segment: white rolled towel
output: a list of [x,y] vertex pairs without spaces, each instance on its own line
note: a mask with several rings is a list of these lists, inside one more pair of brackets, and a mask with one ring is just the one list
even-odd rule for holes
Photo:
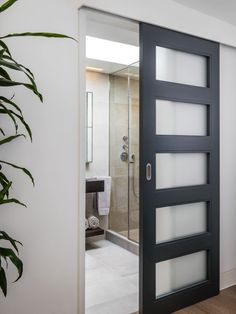
[[98,180],[103,180],[104,182],[104,192],[99,192],[98,195],[98,212],[100,216],[107,215],[109,215],[110,208],[110,204],[111,190],[112,178],[109,176],[101,176],[96,178],[100,179]]
[[88,219],[86,217],[85,219],[85,229],[86,231],[89,227]]
[[94,216],[90,216],[88,219],[88,222],[89,228],[94,229],[98,228],[99,226],[99,220],[98,218]]

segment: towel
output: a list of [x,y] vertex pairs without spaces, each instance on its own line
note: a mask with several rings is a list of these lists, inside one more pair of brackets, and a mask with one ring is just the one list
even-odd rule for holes
[[90,229],[97,229],[99,226],[99,220],[98,218],[94,216],[90,216],[88,219],[88,224]]
[[86,231],[89,227],[88,219],[86,217],[85,219],[85,229]]
[[98,212],[100,216],[107,215],[109,214],[110,208],[110,204],[111,186],[111,177],[109,176],[103,177],[96,177],[100,180],[104,180],[104,192],[99,192],[98,195]]

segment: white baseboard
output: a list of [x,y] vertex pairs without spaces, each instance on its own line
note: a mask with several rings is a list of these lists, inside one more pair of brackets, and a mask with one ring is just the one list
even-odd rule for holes
[[236,285],[236,268],[233,269],[225,272],[224,272],[220,274],[220,290],[222,290],[234,285]]

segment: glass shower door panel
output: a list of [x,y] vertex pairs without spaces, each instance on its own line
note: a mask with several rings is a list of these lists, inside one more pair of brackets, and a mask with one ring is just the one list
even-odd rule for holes
[[128,189],[129,185],[128,178],[128,162],[121,159],[121,154],[126,152],[125,145],[127,144],[124,138],[128,136],[128,86],[127,77],[123,76],[127,70],[125,69],[110,76],[110,146],[110,162],[109,166],[110,170],[110,175],[112,178],[111,203],[109,218],[109,229],[118,233],[126,237],[128,236]]
[[139,62],[130,66],[128,70],[129,96],[129,208],[128,212],[129,216],[129,239],[136,242],[139,242]]
[[139,242],[139,64],[138,62],[110,75],[110,174],[112,178],[111,207],[109,217],[109,228],[123,236],[124,236],[135,242]]

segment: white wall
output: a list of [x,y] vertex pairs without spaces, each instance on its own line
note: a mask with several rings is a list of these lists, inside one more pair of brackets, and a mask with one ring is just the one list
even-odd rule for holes
[[86,90],[89,92],[93,92],[93,162],[88,164],[86,168],[86,176],[88,177],[105,176],[109,175],[109,75],[95,72],[87,71],[86,78]]
[[[25,247],[20,251],[25,261],[25,274],[21,281],[10,286],[8,298],[5,300],[0,296],[1,314],[76,314],[78,289],[77,282],[78,265],[77,261],[78,233],[77,217],[78,213],[78,190],[84,186],[78,181],[79,139],[79,124],[78,111],[77,94],[78,90],[77,67],[77,44],[68,40],[30,39],[8,39],[9,45],[13,49],[15,58],[33,69],[41,90],[45,97],[45,102],[42,106],[29,92],[18,89],[16,98],[23,107],[25,115],[32,127],[34,135],[34,144],[20,140],[14,144],[10,144],[0,153],[3,157],[29,167],[36,179],[36,186],[34,190],[27,181],[23,184],[22,177],[18,177],[14,191],[15,195],[19,196],[28,203],[28,209],[10,206],[1,209],[1,226],[23,242]],[[1,33],[27,30],[36,31],[40,30],[62,32],[77,37],[77,7],[82,4],[95,7],[135,19],[145,21],[219,41],[231,45],[236,45],[235,27],[167,0],[151,0],[147,2],[142,0],[119,1],[101,0],[85,0],[81,1],[71,0],[20,0],[9,11],[1,14],[0,27]],[[234,270],[236,261],[234,243],[235,232],[234,189],[234,154],[235,150],[234,141],[234,96],[235,84],[230,82],[230,76],[234,78],[234,67],[228,57],[234,58],[234,51],[223,47],[221,53],[222,84],[221,97],[221,133],[222,225],[221,241],[222,245],[222,271]],[[226,87],[226,81],[231,84]],[[232,90],[227,90],[232,84]]]
[[221,218],[221,285],[223,287],[236,283],[236,247],[235,243],[236,239],[236,144],[235,140],[236,130],[236,125],[235,121],[236,113],[236,71],[236,49],[222,45],[221,44],[220,55],[221,83],[220,94],[220,100],[221,104],[220,113],[220,153],[220,163],[221,167],[220,176],[221,183],[220,186],[221,192],[220,196]]
[[150,0],[146,1],[142,0],[121,0],[117,1],[105,0],[75,0],[80,7],[85,6],[108,12],[139,21],[150,23],[175,30],[223,43],[227,45],[236,46],[236,26],[228,23],[185,6],[171,0]]
[[[8,39],[9,45],[12,49],[13,55],[17,60],[31,68],[35,75],[40,89],[44,96],[44,104],[39,103],[39,101],[27,91],[17,88],[15,98],[22,107],[25,113],[25,117],[31,125],[34,137],[33,144],[28,141],[21,140],[1,148],[1,158],[9,160],[28,167],[35,177],[36,185],[34,189],[25,177],[20,175],[16,178],[13,194],[27,203],[27,209],[11,205],[1,207],[0,216],[1,229],[6,230],[24,243],[21,253],[24,263],[24,277],[17,283],[9,285],[9,292],[6,300],[0,295],[0,314],[77,314],[77,272],[78,268],[77,254],[78,178],[78,130],[77,73],[77,44],[71,40],[47,39],[32,38],[28,39]],[[77,11],[72,1],[64,0],[20,0],[7,12],[1,13],[0,24],[1,34],[16,31],[47,31],[62,32],[77,37],[78,16]],[[10,175],[14,172],[9,170]],[[3,91],[7,94],[13,94]]]

